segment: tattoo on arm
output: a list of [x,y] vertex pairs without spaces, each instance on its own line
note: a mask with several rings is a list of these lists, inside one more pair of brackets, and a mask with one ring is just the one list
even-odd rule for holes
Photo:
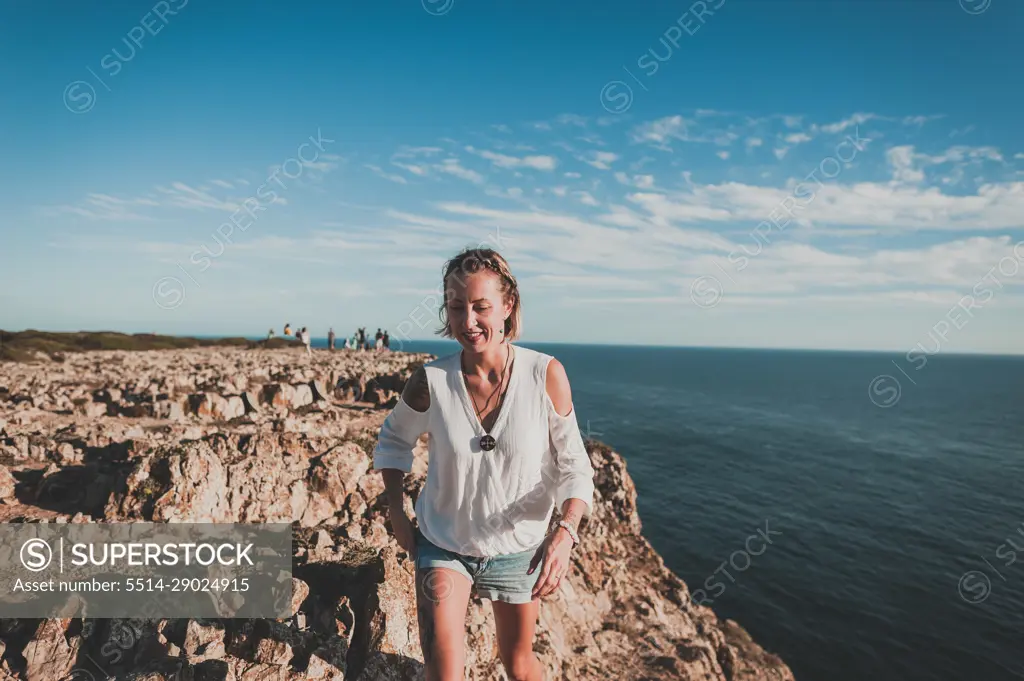
[[579,529],[578,525],[581,517],[580,513],[576,511],[569,511],[563,518],[563,520],[570,524],[575,530]]
[[406,384],[403,390],[403,398],[408,405],[418,412],[424,412],[428,410],[430,405],[430,397],[429,386],[424,369],[421,367],[415,371]]

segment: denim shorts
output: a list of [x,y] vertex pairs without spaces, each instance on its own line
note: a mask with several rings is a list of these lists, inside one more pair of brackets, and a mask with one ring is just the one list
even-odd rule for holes
[[482,558],[455,553],[437,546],[424,537],[417,526],[415,530],[417,551],[416,568],[447,568],[463,574],[472,583],[476,593],[480,598],[518,604],[530,603],[533,599],[532,591],[542,572],[542,560],[532,574],[527,574],[537,548],[518,553]]

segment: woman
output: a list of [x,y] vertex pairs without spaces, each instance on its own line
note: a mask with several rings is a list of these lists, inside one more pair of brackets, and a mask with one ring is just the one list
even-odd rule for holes
[[[399,544],[415,558],[419,628],[428,681],[463,680],[465,619],[471,590],[492,603],[501,660],[511,680],[543,680],[542,666],[531,650],[541,599],[555,592],[568,571],[580,521],[591,514],[594,473],[575,418],[568,379],[562,365],[551,356],[512,344],[520,333],[521,303],[518,287],[506,261],[492,249],[472,249],[461,253],[446,264],[443,276],[445,303],[439,312],[442,335],[459,341],[461,351],[422,366],[409,380],[398,403],[382,426],[372,467],[383,472],[393,533]],[[404,510],[403,477],[412,470],[414,444],[423,432],[430,433],[427,481],[415,504],[417,527]],[[556,505],[562,516],[553,533],[547,532]]]

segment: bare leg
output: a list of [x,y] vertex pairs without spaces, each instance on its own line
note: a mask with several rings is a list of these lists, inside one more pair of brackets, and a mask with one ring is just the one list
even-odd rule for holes
[[543,668],[540,662],[533,653],[533,643],[540,602],[537,598],[526,604],[512,604],[500,601],[491,601],[495,618],[500,657],[510,681],[544,681]]
[[465,575],[445,568],[417,568],[416,573],[418,619],[421,645],[426,669],[426,681],[463,681],[465,658],[464,644],[467,608],[472,584]]

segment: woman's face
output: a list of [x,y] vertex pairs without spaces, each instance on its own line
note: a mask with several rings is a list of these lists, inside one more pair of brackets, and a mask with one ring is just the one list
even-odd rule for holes
[[503,301],[498,274],[488,271],[482,271],[469,275],[461,275],[457,272],[449,277],[447,287],[448,294],[447,309],[450,329],[458,342],[469,352],[482,352],[490,346],[499,344],[504,338],[503,330],[506,317],[510,314],[512,305]]

